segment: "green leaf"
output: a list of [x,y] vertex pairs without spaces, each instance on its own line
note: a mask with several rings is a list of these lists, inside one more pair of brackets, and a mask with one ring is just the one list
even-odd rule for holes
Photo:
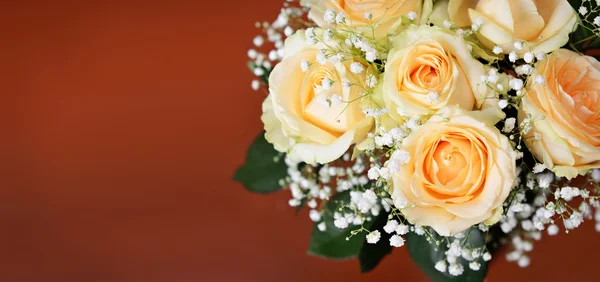
[[374,221],[372,225],[372,230],[380,230],[381,236],[380,241],[376,244],[363,244],[358,257],[360,264],[361,272],[364,273],[368,272],[374,269],[381,261],[384,257],[392,252],[392,247],[389,242],[391,235],[383,231],[383,228],[386,224],[388,220],[388,213],[381,213]]
[[275,150],[272,144],[268,143],[264,137],[264,133],[261,133],[253,142],[248,151],[245,164],[237,170],[233,178],[236,181],[242,184],[248,191],[264,194],[274,192],[279,190],[283,187],[281,182],[287,175],[287,166],[284,160],[283,154]]
[[[487,272],[487,263],[479,257],[478,261],[481,265],[480,270],[474,271],[470,269],[466,260],[459,258],[457,261],[463,265],[464,271],[462,275],[458,276],[453,276],[447,273],[442,273],[435,269],[435,265],[437,262],[445,259],[445,252],[448,250],[445,238],[434,233],[432,243],[428,242],[426,235],[420,236],[411,231],[406,236],[406,244],[410,255],[413,260],[426,274],[434,282],[482,282]],[[475,248],[485,246],[485,240],[481,231],[476,228],[471,228],[465,238],[460,240],[469,240],[466,244]],[[441,245],[437,246],[434,241],[439,241]]]
[[[350,198],[349,191],[345,191],[337,194],[331,198],[324,210],[322,218],[326,225],[326,231],[320,231],[315,223],[311,236],[308,254],[331,259],[347,259],[357,257],[365,240],[366,235],[364,232],[356,235],[348,240],[345,239],[350,237],[352,230],[357,229],[357,226],[350,226],[345,229],[339,229],[334,224],[333,213],[339,210],[341,206],[350,204]],[[363,223],[364,228],[370,228],[373,221]]]
[[[587,50],[597,49],[600,48],[600,38],[594,35],[594,33],[590,30],[595,30],[596,28],[593,24],[584,22],[578,19],[578,24],[576,30],[572,33],[571,33],[568,47],[577,51],[583,52]],[[598,11],[592,11],[589,7],[590,3],[589,2],[584,5],[588,7],[589,11],[585,16],[580,16],[586,18],[591,22],[595,17],[599,15]],[[569,0],[569,2],[574,9],[576,13],[579,8],[582,4],[582,0]]]

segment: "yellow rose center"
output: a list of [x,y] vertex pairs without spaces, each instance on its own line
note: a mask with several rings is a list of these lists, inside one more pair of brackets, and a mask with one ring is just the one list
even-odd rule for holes
[[430,190],[441,198],[447,198],[467,196],[477,192],[482,182],[481,175],[483,172],[482,164],[486,158],[483,154],[485,151],[483,144],[479,139],[469,135],[469,132],[459,132],[461,131],[443,134],[431,146],[425,153],[423,165],[424,176]]
[[441,94],[441,90],[444,86],[449,78],[449,54],[447,54],[439,43],[435,42],[427,42],[414,47],[407,56],[407,70],[398,72],[397,86],[399,91],[407,91],[426,95],[430,92],[437,92]]

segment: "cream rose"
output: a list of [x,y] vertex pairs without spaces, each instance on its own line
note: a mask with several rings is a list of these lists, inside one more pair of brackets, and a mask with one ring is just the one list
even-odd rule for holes
[[511,146],[510,141],[495,128],[496,117],[482,112],[464,110],[457,106],[451,106],[442,109],[419,128],[413,131],[403,140],[401,148],[410,154],[410,159],[407,164],[399,166],[399,170],[392,176],[393,184],[389,191],[394,202],[407,201],[409,205],[401,210],[408,221],[417,225],[432,227],[440,235],[451,236],[461,232],[473,225],[484,221],[491,225],[498,221],[502,212],[502,206],[516,180],[516,154]]
[[[320,49],[326,49],[326,45],[320,44],[311,45],[305,42],[305,31],[299,31],[285,41],[284,58],[273,70],[269,78],[270,93],[264,102],[262,120],[266,130],[265,138],[279,151],[289,153],[291,157],[296,158],[308,163],[325,163],[335,160],[344,154],[351,145],[364,139],[373,124],[372,118],[367,118],[361,108],[360,87],[343,87],[341,82],[346,80],[351,83],[359,83],[365,80],[369,68],[358,75],[350,71],[350,61],[322,64],[318,63],[316,58]],[[307,63],[311,64],[304,71],[300,65]],[[316,29],[315,34],[324,32]]]
[[390,52],[386,63],[382,87],[378,89],[389,112],[390,117],[398,123],[402,121],[404,115],[425,115],[430,114],[448,105],[458,105],[467,110],[494,109],[500,119],[503,113],[497,106],[494,92],[481,82],[481,77],[488,74],[484,65],[472,57],[471,53],[464,39],[440,28],[425,26],[411,26],[401,34],[393,39],[393,48]]
[[541,76],[545,78],[545,84],[540,84],[530,80],[528,90],[522,100],[519,115],[519,123],[529,118],[531,127],[526,136],[525,140],[528,147],[537,159],[560,176],[572,178],[590,168],[600,168],[600,64],[596,59],[564,49],[560,49],[536,65],[533,77]]
[[[569,35],[575,28],[577,21],[577,15],[567,0],[441,0],[437,3],[430,21],[439,22],[441,13],[440,9],[446,9],[448,18],[459,27],[466,27],[479,20],[483,23],[477,35],[481,42],[489,48],[500,46],[506,54],[515,51],[521,54],[528,51],[549,53],[568,43]],[[524,46],[523,50],[518,50],[513,46],[516,41],[523,42]]]
[[[432,0],[303,0],[301,4],[310,6],[309,18],[322,28],[327,28],[330,24],[325,21],[325,13],[329,10],[333,10],[336,14],[344,13],[346,20],[346,24],[354,27],[365,34],[372,35],[373,31],[370,27],[377,22],[374,32],[375,39],[380,40],[385,40],[389,34],[396,34],[402,22],[402,16],[406,16],[411,12],[415,12],[417,16],[416,22],[420,21],[422,10],[431,10],[432,4]],[[365,16],[367,12],[372,13],[372,20],[368,20]]]

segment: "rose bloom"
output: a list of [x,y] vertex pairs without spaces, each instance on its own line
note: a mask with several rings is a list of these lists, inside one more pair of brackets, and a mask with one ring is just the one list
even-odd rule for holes
[[[374,36],[378,41],[387,38],[388,34],[395,34],[402,23],[402,16],[406,16],[410,12],[416,12],[417,18],[415,22],[419,21],[423,8],[431,10],[431,0],[425,0],[425,5],[423,0],[303,0],[301,5],[307,5],[311,7],[308,17],[312,20],[320,27],[325,28],[329,27],[329,23],[325,22],[325,14],[328,9],[332,10],[337,14],[343,12],[346,18],[346,24],[350,26],[356,27],[358,31],[371,36],[373,32],[371,25],[378,23],[374,30]],[[372,13],[372,20],[368,20],[364,15],[368,12]]]
[[399,170],[392,176],[393,184],[389,191],[394,202],[401,200],[409,202],[409,206],[402,209],[403,216],[413,224],[432,227],[441,236],[451,236],[461,232],[473,225],[483,222],[489,225],[496,223],[502,215],[502,206],[516,181],[516,154],[507,138],[495,127],[496,117],[485,112],[467,111],[457,106],[450,106],[440,110],[437,114],[432,116],[424,125],[413,131],[403,140],[401,148],[410,154],[410,159],[407,164],[399,166]]
[[[569,33],[573,31],[576,26],[578,17],[567,0],[438,0],[436,4],[430,21],[437,22],[448,19],[459,27],[468,27],[480,19],[483,23],[477,35],[481,42],[489,48],[500,46],[506,54],[515,51],[521,54],[528,51],[549,53],[568,43]],[[516,41],[523,42],[523,50],[518,50],[513,46]]]
[[[276,150],[289,153],[290,157],[309,163],[326,163],[335,160],[343,155],[351,145],[364,139],[373,124],[372,118],[367,118],[361,109],[360,86],[342,87],[342,81],[346,80],[352,83],[360,83],[365,81],[369,68],[358,75],[350,71],[351,60],[333,64],[329,62],[324,65],[317,62],[316,58],[319,50],[327,48],[322,44],[311,45],[305,42],[305,31],[299,31],[285,41],[284,58],[272,71],[269,78],[270,93],[264,102],[262,120],[266,130],[265,139],[273,144]],[[304,60],[312,64],[305,73],[302,69],[301,65]],[[327,80],[332,82],[328,90],[325,85]],[[322,30],[315,29],[315,34],[322,34]]]
[[389,116],[395,121],[400,123],[405,115],[425,115],[433,113],[447,105],[459,105],[466,110],[495,109],[501,118],[502,114],[497,105],[494,91],[481,82],[481,77],[487,75],[486,67],[472,56],[465,40],[441,28],[425,26],[412,26],[393,39],[393,48],[389,54],[384,73],[383,84],[379,89],[382,93],[376,93],[382,96],[385,105],[389,110]]
[[600,63],[592,57],[581,55],[565,49],[560,49],[537,64],[534,71],[533,78],[540,76],[544,78],[545,83],[541,84],[531,79],[528,84],[528,90],[522,100],[519,115],[519,123],[523,122],[525,118],[530,117],[532,127],[525,137],[526,144],[536,158],[559,176],[571,178],[591,168],[600,168]]

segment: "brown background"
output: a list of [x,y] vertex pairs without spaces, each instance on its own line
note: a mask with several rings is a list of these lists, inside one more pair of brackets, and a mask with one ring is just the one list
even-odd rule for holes
[[[288,192],[265,196],[249,194],[230,179],[233,171],[243,160],[246,146],[261,129],[260,104],[265,95],[249,90],[252,75],[245,69],[246,53],[255,32],[254,21],[271,20],[277,15],[282,0],[256,1],[0,1],[0,8],[0,221],[0,281],[426,281],[403,249],[399,249],[371,274],[360,275],[356,261],[333,262],[305,255],[311,224],[305,212],[294,217],[294,211],[286,206]],[[565,281],[590,281],[600,248],[591,222],[564,238],[549,238],[535,245],[532,267],[523,270],[500,259],[492,264],[489,281]]]

